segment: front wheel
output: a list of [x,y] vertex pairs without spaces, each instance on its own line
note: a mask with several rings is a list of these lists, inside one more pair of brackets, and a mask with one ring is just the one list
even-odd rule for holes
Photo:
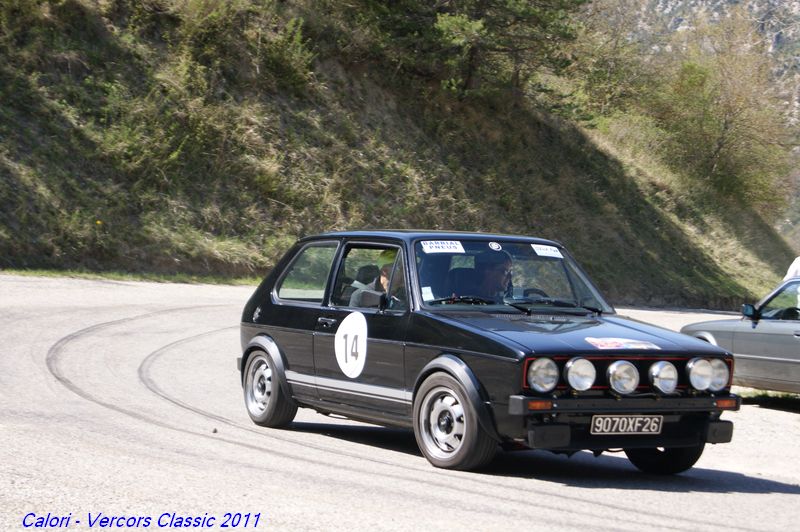
[[436,373],[425,380],[415,395],[413,417],[415,437],[420,449],[431,464],[440,468],[467,470],[478,468],[489,463],[493,458],[497,449],[497,443],[479,426],[477,413],[462,385],[454,377],[444,373]]
[[663,475],[676,474],[690,469],[698,460],[703,452],[705,443],[690,447],[633,449],[624,449],[625,453],[629,459],[637,468],[646,473]]
[[244,399],[248,414],[253,422],[261,426],[272,427],[282,427],[288,425],[295,417],[297,410],[297,405],[283,393],[274,364],[270,357],[265,351],[255,350],[251,354],[247,362],[244,379]]

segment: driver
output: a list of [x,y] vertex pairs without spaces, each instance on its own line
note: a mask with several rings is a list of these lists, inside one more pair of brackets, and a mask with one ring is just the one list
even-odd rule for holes
[[477,296],[489,300],[496,302],[502,302],[504,297],[509,294],[511,289],[512,267],[512,260],[510,255],[506,251],[486,251],[476,256],[475,261],[475,268],[478,275]]

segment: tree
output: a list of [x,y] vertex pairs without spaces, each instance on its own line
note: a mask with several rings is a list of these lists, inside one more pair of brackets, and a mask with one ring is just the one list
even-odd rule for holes
[[574,14],[587,0],[395,0],[388,3],[371,0],[353,0],[345,10],[353,22],[359,24],[359,32],[371,38],[369,53],[378,53],[406,72],[439,80],[462,96],[480,89],[521,89],[533,71],[544,65],[559,67],[565,64],[564,44],[575,36]]
[[670,155],[674,163],[723,194],[761,202],[777,195],[776,187],[788,171],[790,134],[779,108],[779,104],[771,78],[773,64],[765,49],[763,40],[743,8],[731,10],[729,16],[716,23],[700,20],[692,30],[676,34],[674,63],[666,69],[661,89],[650,102],[650,112],[671,136]]
[[580,23],[577,37],[570,50],[573,59],[568,71],[579,90],[579,98],[582,105],[591,111],[606,114],[625,109],[637,101],[651,87],[655,77],[649,61],[659,44],[660,36],[658,32],[640,32],[644,24],[641,0],[596,0],[582,7],[578,18]]
[[544,65],[559,68],[566,64],[562,46],[565,42],[574,38],[576,26],[573,15],[586,0],[542,0],[534,1],[512,0],[471,0],[458,2],[441,2],[441,8],[436,14],[435,27],[438,31],[443,45],[450,56],[447,63],[451,68],[451,83],[461,94],[479,89],[487,82],[491,85],[503,85],[519,92],[534,70]]

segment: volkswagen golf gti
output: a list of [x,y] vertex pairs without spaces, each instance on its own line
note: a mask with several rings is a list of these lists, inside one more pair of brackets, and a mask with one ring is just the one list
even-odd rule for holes
[[732,441],[733,423],[720,418],[724,411],[740,409],[741,399],[730,393],[733,359],[731,353],[709,343],[618,315],[566,249],[556,241],[520,236],[453,232],[387,231],[334,232],[303,238],[290,249],[258,287],[245,306],[241,321],[241,356],[238,361],[246,410],[253,422],[264,427],[288,427],[301,407],[385,426],[412,428],[421,453],[436,467],[469,470],[488,465],[498,450],[537,449],[569,454],[588,449],[598,455],[607,450],[623,450],[634,466],[647,473],[672,474],[691,469],[707,445]]

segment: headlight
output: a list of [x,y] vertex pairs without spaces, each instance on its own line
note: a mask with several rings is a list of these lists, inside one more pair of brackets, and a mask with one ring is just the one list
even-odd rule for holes
[[696,389],[701,391],[706,390],[710,387],[712,380],[713,369],[711,364],[707,359],[695,358],[688,362],[686,367],[691,385]]
[[546,393],[552,391],[557,385],[559,375],[558,368],[555,362],[548,358],[538,358],[528,366],[527,380],[531,388],[540,393]]
[[582,358],[573,358],[566,363],[565,370],[565,377],[571,387],[576,390],[581,391],[588,390],[594,384],[596,376],[596,370],[593,364],[589,360]]
[[653,364],[649,370],[649,376],[651,384],[661,392],[667,394],[674,392],[677,386],[678,380],[678,372],[675,366],[671,363],[667,361],[660,361]]
[[711,383],[710,381],[709,389],[715,392],[721,390],[727,386],[729,378],[729,369],[727,364],[721,359],[711,359],[710,363],[712,370]]
[[634,391],[637,387],[639,383],[639,375],[638,371],[634,365],[627,361],[621,360],[613,363],[608,367],[607,374],[609,384],[613,390],[621,394],[628,394]]

